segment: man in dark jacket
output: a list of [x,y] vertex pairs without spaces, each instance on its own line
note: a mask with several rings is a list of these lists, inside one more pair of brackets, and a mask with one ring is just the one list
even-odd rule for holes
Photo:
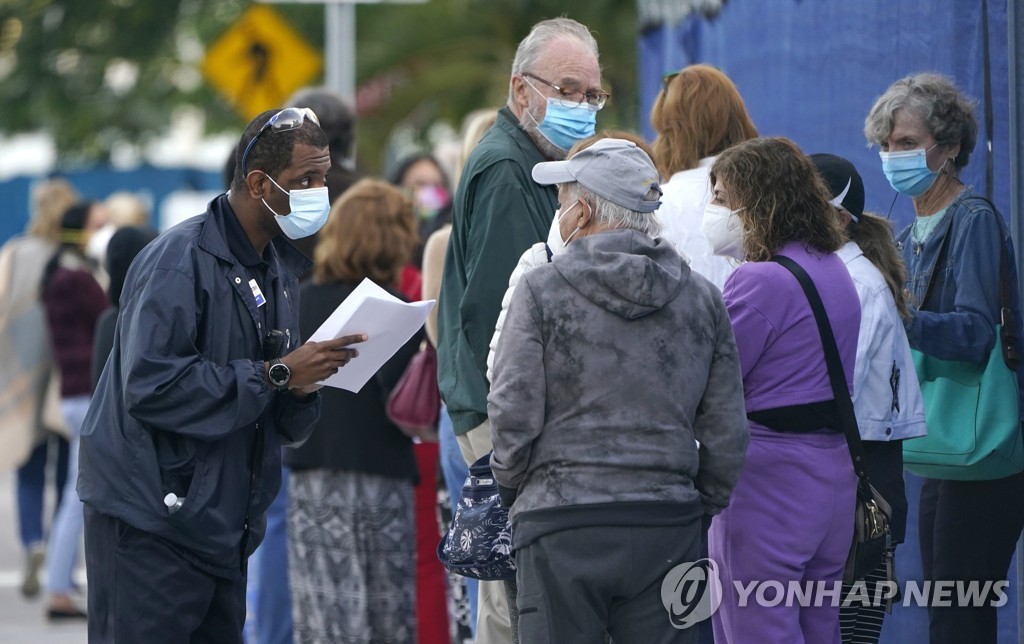
[[266,509],[280,487],[280,444],[302,442],[309,434],[320,410],[318,384],[358,354],[347,346],[365,340],[363,334],[320,343],[299,344],[297,275],[307,270],[309,261],[278,235],[297,238],[317,232],[330,210],[323,179],[330,165],[326,138],[311,111],[292,108],[262,113],[247,126],[237,148],[238,164],[230,192],[211,201],[206,213],[172,228],[146,247],[131,267],[125,283],[115,342],[82,429],[78,491],[85,504],[86,559],[89,581],[90,642],[242,642],[246,560],[262,539]]
[[[468,465],[490,451],[490,431],[487,420],[486,358],[508,280],[521,254],[535,242],[545,240],[558,205],[555,187],[538,185],[529,175],[534,164],[564,157],[574,143],[595,133],[596,114],[608,96],[602,89],[597,44],[587,27],[566,17],[539,22],[519,45],[512,66],[507,105],[499,111],[495,125],[485,134],[466,162],[453,205],[452,232],[445,259],[438,309],[438,382],[464,458]],[[481,644],[511,641],[508,608],[500,582],[481,582],[476,641]]]

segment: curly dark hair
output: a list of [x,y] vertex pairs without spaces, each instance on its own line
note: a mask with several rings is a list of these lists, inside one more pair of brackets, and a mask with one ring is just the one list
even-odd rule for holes
[[[328,148],[328,138],[321,128],[307,119],[299,128],[278,132],[270,130],[264,132],[253,146],[246,160],[246,172],[261,170],[275,179],[292,161],[293,150],[296,145],[307,145],[319,148]],[[258,135],[265,123],[280,110],[276,109],[263,112],[253,119],[246,127],[235,150],[235,167],[231,189],[241,190],[246,179],[242,174],[242,157],[246,148],[251,140]]]
[[978,124],[974,114],[975,101],[961,92],[949,78],[936,73],[919,73],[907,76],[895,82],[877,99],[865,120],[864,133],[869,142],[879,146],[893,131],[895,113],[901,109],[906,109],[919,117],[935,139],[936,143],[943,145],[960,144],[960,150],[953,162],[957,170],[966,166],[977,141]]
[[737,212],[744,229],[744,250],[747,261],[767,261],[785,242],[796,241],[803,242],[822,252],[834,252],[844,244],[845,236],[834,208],[830,203],[828,190],[811,161],[791,140],[780,137],[766,137],[747,140],[728,149],[718,156],[710,170],[711,186],[721,182],[727,193],[730,208]]

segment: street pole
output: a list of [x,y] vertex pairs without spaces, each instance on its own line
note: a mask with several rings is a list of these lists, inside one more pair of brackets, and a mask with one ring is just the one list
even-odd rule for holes
[[338,92],[349,106],[354,110],[356,105],[355,84],[355,4],[327,2],[325,6],[325,83],[327,87]]

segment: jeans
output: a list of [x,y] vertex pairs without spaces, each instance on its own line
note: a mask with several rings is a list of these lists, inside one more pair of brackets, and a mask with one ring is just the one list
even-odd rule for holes
[[87,395],[64,398],[61,402],[61,411],[72,433],[72,439],[69,452],[67,475],[62,501],[54,522],[47,551],[47,581],[48,591],[52,594],[69,593],[74,587],[72,577],[83,532],[83,505],[78,496],[76,489],[78,474],[78,454],[81,426],[88,410],[90,397]]
[[[453,514],[461,495],[461,491],[468,473],[468,467],[464,460],[454,433],[450,418],[447,413],[446,407],[442,405],[439,426],[439,444],[442,470],[446,486],[448,490]],[[475,632],[478,609],[478,580],[464,577],[466,590],[470,605],[470,628]]]
[[249,608],[246,619],[244,635],[246,644],[291,644],[293,640],[293,620],[289,576],[287,530],[288,489],[290,473],[288,468],[282,467],[281,488],[276,498],[268,509],[266,517],[267,523],[264,540],[250,558],[248,568],[247,604]]
[[55,481],[57,499],[54,511],[55,516],[60,505],[67,479],[69,444],[63,437],[54,434],[35,447],[25,462],[17,469],[17,510],[19,525],[19,534],[22,545],[27,550],[33,546],[42,543],[44,539],[43,514],[46,483],[46,469],[48,461],[52,461],[51,446],[55,447],[56,462]]

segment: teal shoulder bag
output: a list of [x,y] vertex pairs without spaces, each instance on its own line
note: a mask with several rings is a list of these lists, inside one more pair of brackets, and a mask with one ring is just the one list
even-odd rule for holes
[[[996,340],[986,362],[978,363],[941,360],[916,350],[912,351],[924,401],[927,436],[906,440],[903,444],[904,465],[909,471],[923,477],[953,480],[987,480],[1007,477],[1024,470],[1024,439],[1021,426],[1016,369],[1018,361],[1016,327],[1006,269],[1007,257],[1003,246],[1000,269],[1000,323],[996,327]],[[938,266],[951,234],[948,230],[937,262]],[[934,273],[923,301],[928,300],[934,281]]]

